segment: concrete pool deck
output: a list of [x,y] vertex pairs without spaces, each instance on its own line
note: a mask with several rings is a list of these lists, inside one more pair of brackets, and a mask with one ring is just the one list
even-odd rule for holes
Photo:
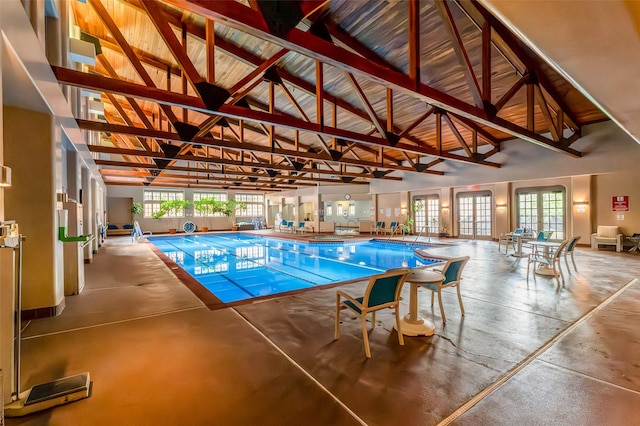
[[[462,294],[467,315],[461,317],[454,290],[443,295],[448,324],[443,325],[437,305],[432,309],[428,291],[420,291],[419,312],[437,325],[434,337],[405,337],[405,346],[399,346],[393,327],[393,312],[381,311],[377,316],[377,326],[370,334],[372,359],[365,359],[359,321],[343,313],[341,340],[333,341],[335,288],[323,289],[213,311],[207,308],[148,247],[125,238],[109,238],[86,267],[86,288],[80,295],[67,298],[66,308],[59,317],[31,321],[24,326],[22,373],[23,388],[89,370],[93,382],[92,397],[19,419],[6,419],[6,425],[210,425],[406,425],[461,424],[578,425],[632,424],[637,420],[637,406],[640,402],[640,328],[640,259],[637,254],[579,248],[575,257],[580,272],[565,273],[566,283],[559,288],[552,278],[526,276],[527,261],[498,253],[496,242],[487,241],[447,240],[451,243],[429,251],[444,256],[472,256],[463,275]],[[363,292],[366,280],[339,286],[354,295]],[[408,312],[408,289],[405,285],[401,313]]]

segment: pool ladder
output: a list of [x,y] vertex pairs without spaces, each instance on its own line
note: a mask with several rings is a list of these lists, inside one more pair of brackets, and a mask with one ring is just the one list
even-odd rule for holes
[[430,242],[430,232],[428,226],[424,225],[420,230],[420,231],[416,237],[416,238],[411,244],[412,247],[418,240],[422,235],[426,228],[426,230],[428,241],[426,242]]

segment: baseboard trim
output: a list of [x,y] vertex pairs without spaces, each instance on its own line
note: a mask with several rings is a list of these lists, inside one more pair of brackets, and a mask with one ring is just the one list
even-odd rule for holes
[[64,310],[65,306],[65,299],[63,299],[60,304],[56,306],[46,307],[24,310],[22,310],[22,320],[26,321],[36,319],[53,317],[58,315]]

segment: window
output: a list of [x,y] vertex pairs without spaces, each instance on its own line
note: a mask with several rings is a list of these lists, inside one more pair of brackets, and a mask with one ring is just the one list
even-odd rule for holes
[[237,208],[235,212],[236,216],[259,217],[263,217],[264,213],[264,195],[260,194],[246,194],[235,194],[235,201],[239,202],[246,203],[246,209],[241,209]]
[[[216,201],[220,201],[223,202],[227,201],[227,193],[215,192],[194,192],[193,197],[194,203],[207,198],[212,198]],[[199,212],[197,209],[194,209],[194,216],[199,217],[217,217],[224,216],[222,212],[215,213],[208,210]]]
[[355,204],[349,204],[349,215],[351,216],[355,216],[356,214]]
[[566,214],[565,201],[565,191],[563,187],[549,187],[545,188],[524,188],[516,190],[517,206],[517,227],[526,228],[536,231],[553,231],[551,238],[555,240],[563,240],[565,237],[565,218]]
[[[144,218],[152,218],[154,213],[159,212],[162,201],[184,200],[184,191],[171,191],[151,190],[145,189],[143,193],[143,198]],[[168,212],[165,217],[184,217],[185,215],[184,209],[179,209],[176,211]]]
[[342,204],[337,204],[337,214],[338,216],[342,216],[343,214],[343,208]]
[[331,204],[327,204],[326,207],[326,216],[329,217],[333,215],[333,208]]

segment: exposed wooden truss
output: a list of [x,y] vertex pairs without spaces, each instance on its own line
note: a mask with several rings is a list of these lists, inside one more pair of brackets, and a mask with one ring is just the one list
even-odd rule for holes
[[[99,55],[99,64],[91,74],[53,66],[58,82],[103,92],[102,100],[114,110],[105,116],[107,123],[79,119],[80,128],[103,133],[106,145],[89,147],[94,152],[111,156],[113,160],[99,160],[106,183],[180,185],[207,177],[205,184],[225,186],[230,182],[239,189],[284,189],[319,182],[366,183],[370,178],[401,180],[399,173],[416,172],[442,176],[446,172],[436,167],[450,161],[498,168],[501,164],[489,160],[505,141],[515,137],[576,158],[582,155],[570,146],[581,136],[580,125],[604,119],[586,102],[583,117],[576,115],[576,104],[568,105],[557,80],[512,34],[475,2],[413,0],[389,7],[403,10],[404,21],[393,23],[393,28],[405,27],[404,55],[375,52],[367,38],[360,39],[340,24],[340,18],[355,5],[340,3],[336,9],[330,1],[290,1],[277,5],[277,13],[269,2],[257,0],[248,7],[240,3],[197,0],[125,1],[123,6],[144,17],[144,31],[157,33],[157,49],[121,32],[120,15],[111,6],[114,0],[88,0],[90,7],[74,4],[76,15],[92,12],[105,28],[101,31],[96,23],[84,28],[110,53]],[[451,88],[425,72],[431,66],[422,16],[429,16],[431,28],[435,22],[452,54],[449,64],[459,70],[460,79]],[[359,13],[369,13],[369,3],[358,3]],[[281,20],[282,13],[294,17],[292,23]],[[220,176],[212,184],[212,167]],[[229,65],[243,70],[231,74]],[[376,14],[378,20],[387,19],[383,13]],[[244,36],[244,45],[235,41]],[[366,25],[386,24],[382,21]]]

